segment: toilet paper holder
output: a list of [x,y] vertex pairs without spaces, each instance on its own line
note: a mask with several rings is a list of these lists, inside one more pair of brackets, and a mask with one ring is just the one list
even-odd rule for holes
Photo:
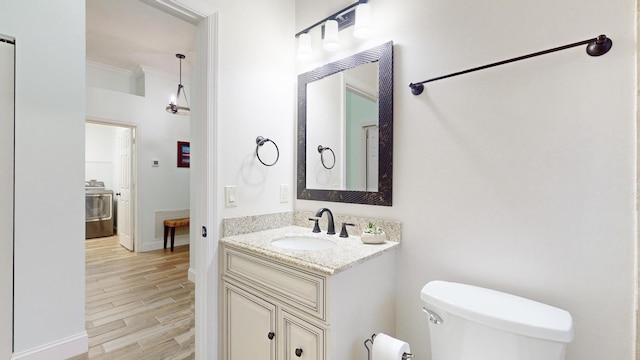
[[[370,350],[369,345],[369,344],[372,346],[376,336],[375,332],[374,334],[372,334],[371,338],[367,339],[364,341],[364,345],[368,352],[368,360],[371,360],[372,348]],[[404,353],[402,357],[402,360],[406,360],[415,358],[414,357],[414,355],[410,353]]]

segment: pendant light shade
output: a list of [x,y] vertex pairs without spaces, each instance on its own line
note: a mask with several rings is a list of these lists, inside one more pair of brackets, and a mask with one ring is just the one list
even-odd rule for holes
[[[179,82],[176,97],[172,96],[170,103],[165,110],[170,113],[180,115],[190,115],[190,109],[188,104],[188,100],[182,84],[181,83],[181,62],[186,56],[182,54],[176,54],[176,56],[179,60],[180,66],[180,80]],[[180,97],[182,93],[186,106],[180,106]]]
[[355,22],[353,34],[354,37],[361,39],[367,38],[371,36],[372,27],[371,10],[369,3],[361,3],[356,7],[355,14]]
[[303,33],[299,35],[298,40],[298,58],[301,60],[308,60],[311,58],[312,52],[311,39],[309,34],[307,33]]
[[324,29],[324,33],[323,48],[328,51],[334,51],[338,50],[340,46],[339,43],[338,22],[335,20],[329,20],[325,22]]

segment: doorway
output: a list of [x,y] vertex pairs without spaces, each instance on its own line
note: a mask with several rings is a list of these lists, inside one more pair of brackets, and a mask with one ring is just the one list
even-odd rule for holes
[[112,206],[111,216],[109,224],[113,224],[113,228],[105,236],[118,235],[120,245],[130,251],[137,251],[135,232],[136,216],[135,190],[136,178],[136,149],[135,144],[136,128],[132,126],[87,121],[86,125],[85,140],[85,183],[102,185],[104,191],[113,193],[113,202],[105,206]]

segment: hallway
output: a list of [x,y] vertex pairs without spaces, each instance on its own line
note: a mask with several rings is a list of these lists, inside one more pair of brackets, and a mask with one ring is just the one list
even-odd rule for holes
[[73,360],[97,359],[194,359],[194,297],[195,285],[186,279],[189,266],[189,246],[176,247],[173,253],[167,249],[143,253],[130,252],[119,245],[117,236],[86,240],[86,327],[89,337],[89,353],[75,358]]

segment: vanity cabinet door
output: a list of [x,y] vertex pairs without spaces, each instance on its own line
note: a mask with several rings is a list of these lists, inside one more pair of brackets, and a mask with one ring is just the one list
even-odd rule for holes
[[324,360],[324,345],[325,333],[323,329],[316,326],[285,311],[281,311],[282,316],[281,321],[283,328],[282,332],[283,338],[283,360]]
[[223,359],[228,360],[276,360],[276,306],[269,302],[224,281],[224,296],[223,303],[224,309],[223,322],[225,338]]

